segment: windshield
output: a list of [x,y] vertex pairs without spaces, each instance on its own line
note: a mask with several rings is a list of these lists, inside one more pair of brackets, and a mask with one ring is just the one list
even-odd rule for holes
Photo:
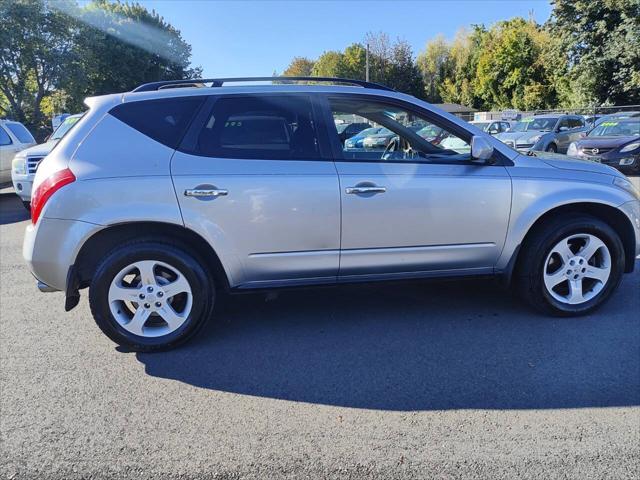
[[536,131],[551,131],[557,122],[557,118],[529,118],[517,123],[511,127],[510,131],[513,132]]
[[473,125],[481,130],[486,131],[486,130],[490,124],[491,123],[485,122],[473,122],[472,125]]
[[608,136],[640,136],[640,121],[606,121],[593,129],[588,135],[589,137]]
[[58,140],[64,136],[76,123],[80,120],[81,116],[70,117],[66,118],[64,122],[56,129],[49,139],[50,140]]

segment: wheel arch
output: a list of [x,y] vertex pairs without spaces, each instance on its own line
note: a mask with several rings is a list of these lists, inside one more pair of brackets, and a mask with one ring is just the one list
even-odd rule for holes
[[635,261],[635,234],[633,225],[623,212],[617,208],[606,204],[594,202],[577,202],[557,206],[545,212],[536,218],[527,231],[522,241],[516,248],[504,273],[508,282],[517,270],[518,264],[526,248],[527,242],[539,229],[544,227],[548,222],[562,215],[582,213],[590,215],[606,223],[618,233],[623,244],[625,257],[625,273],[633,272]]
[[228,275],[218,255],[210,244],[201,236],[192,230],[179,225],[160,222],[129,222],[112,225],[102,229],[95,233],[84,242],[77,255],[67,282],[67,297],[79,289],[88,286],[100,260],[117,245],[144,237],[160,241],[164,240],[169,242],[183,245],[210,269],[217,287],[228,290],[230,284]]

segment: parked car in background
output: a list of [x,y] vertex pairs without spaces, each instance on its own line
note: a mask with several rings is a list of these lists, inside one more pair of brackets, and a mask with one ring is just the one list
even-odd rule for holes
[[447,135],[439,144],[443,149],[451,150],[463,154],[469,153],[471,151],[471,147],[468,143],[456,136],[451,136]]
[[41,162],[50,152],[58,142],[78,121],[83,114],[69,115],[65,119],[48,139],[45,143],[33,146],[19,152],[14,158],[12,162],[11,175],[11,179],[16,193],[20,198],[25,208],[30,209],[31,194],[33,181],[37,170]]
[[3,188],[11,184],[11,179],[12,161],[15,155],[22,150],[36,144],[35,140],[25,126],[18,122],[8,120],[0,119],[0,188]]
[[511,123],[507,121],[500,120],[498,121],[474,121],[468,122],[471,124],[492,135],[496,135],[500,133],[506,132],[511,128]]
[[349,123],[337,124],[336,126],[340,139],[343,144],[347,139],[352,137],[356,135],[362,131],[372,127],[369,123],[356,122],[358,123]]
[[640,111],[621,111],[623,112],[618,112],[605,115],[599,116],[594,123],[595,126],[597,126],[604,122],[608,121],[612,121],[621,119],[632,118],[640,118]]
[[589,132],[587,136],[571,144],[566,154],[595,161],[617,168],[627,174],[640,174],[640,118],[625,118],[618,120],[612,120],[601,123]]
[[363,149],[363,142],[366,137],[379,133],[384,127],[372,127],[366,129],[362,131],[356,135],[345,140],[344,147],[347,149]]
[[[189,88],[194,80],[155,82],[130,92],[87,99],[90,110],[47,156],[35,175],[31,223],[25,231],[23,254],[42,291],[65,291],[66,311],[77,305],[81,289],[89,287],[89,306],[99,328],[113,341],[139,351],[167,350],[193,337],[213,315],[217,296],[223,292],[381,280],[498,275],[529,303],[547,314],[562,316],[586,315],[604,303],[619,286],[623,273],[633,271],[640,248],[640,194],[622,173],[602,164],[542,153],[524,156],[466,122],[416,98],[365,81],[336,79],[356,86],[286,84],[223,86],[228,80],[210,79],[211,87]],[[385,150],[347,149],[341,144],[335,123],[336,112],[362,117],[391,131]],[[409,127],[418,120],[432,123],[471,148],[463,153],[430,143]],[[255,81],[280,79],[262,76]]]
[[367,136],[363,141],[363,149],[384,150],[396,136],[394,132],[386,128],[382,128],[376,133],[372,135]]
[[418,135],[428,141],[434,145],[438,145],[447,135],[447,132],[443,129],[433,124],[429,124],[416,131],[417,135]]
[[603,116],[601,115],[595,114],[597,115],[581,115],[584,119],[586,124],[591,126],[595,126],[596,122]]
[[500,133],[496,137],[507,145],[521,152],[536,151],[545,151],[555,153],[565,153],[571,142],[576,141],[587,133],[589,127],[580,115],[541,115],[527,118],[511,126],[510,132]]

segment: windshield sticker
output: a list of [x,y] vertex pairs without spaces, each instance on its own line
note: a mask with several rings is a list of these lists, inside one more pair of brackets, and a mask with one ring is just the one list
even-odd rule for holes
[[614,126],[618,125],[619,122],[604,122],[600,125],[605,126]]
[[534,118],[526,118],[521,121],[524,122],[529,123],[534,121]]

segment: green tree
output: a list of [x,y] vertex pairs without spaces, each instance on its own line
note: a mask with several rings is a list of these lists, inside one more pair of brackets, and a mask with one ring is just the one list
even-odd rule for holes
[[414,62],[412,50],[408,42],[402,40],[397,40],[392,47],[391,62],[389,63],[388,74],[385,84],[401,92],[407,93],[420,98],[424,98],[424,83],[418,67]]
[[312,76],[329,77],[338,77],[341,75],[343,68],[343,56],[341,52],[333,51],[325,51],[315,62],[312,71]]
[[484,100],[479,97],[475,89],[475,81],[478,62],[482,49],[484,39],[487,34],[486,29],[482,26],[475,25],[471,31],[463,29],[458,32],[450,48],[448,75],[437,89],[443,102],[460,104],[476,108],[485,108]]
[[370,50],[370,80],[418,97],[424,97],[424,86],[420,72],[414,61],[412,50],[408,42],[399,39],[392,43],[387,34],[368,32],[365,40]]
[[601,103],[618,104],[640,104],[640,0],[554,0],[552,15],[547,26],[551,33],[560,39],[566,61],[571,67],[568,71],[571,94],[565,99],[565,103],[582,104]]
[[87,96],[127,91],[142,83],[166,79],[189,78],[200,74],[200,70],[189,68],[191,48],[182,38],[179,32],[154,12],[150,12],[138,4],[112,3],[105,0],[97,0],[80,8],[73,0],[0,0],[0,16],[3,20],[0,36],[0,110],[6,115],[21,121],[33,129],[48,127],[46,116],[59,110],[76,111],[82,109],[82,100]]
[[[74,62],[74,46],[78,26],[70,17],[61,13],[43,0],[0,0],[0,16],[3,20],[0,32],[0,92],[2,96],[2,108],[7,115],[26,124],[33,129],[41,126],[44,122],[41,106],[44,99],[69,78],[67,66]],[[74,4],[65,4],[69,9],[74,8]]]
[[313,71],[314,61],[311,60],[305,57],[294,57],[287,68],[283,73],[284,76],[311,76]]
[[366,49],[361,43],[355,43],[348,46],[344,51],[342,55],[341,69],[340,73],[347,78],[365,80],[366,76]]
[[435,103],[441,102],[442,98],[439,91],[440,86],[444,80],[452,75],[451,46],[441,34],[434,39],[426,43],[425,50],[418,55],[416,61],[417,66],[422,76],[425,87],[425,94],[428,101]]
[[154,11],[150,12],[140,4],[112,3],[106,0],[95,0],[78,11],[74,10],[66,13],[74,15],[81,25],[75,46],[76,57],[80,59],[74,69],[72,80],[65,85],[72,99],[71,110],[82,109],[81,102],[86,96],[128,91],[143,83],[155,81],[198,77],[202,74],[200,68],[190,69],[191,46],[182,39],[180,32],[167,22]]
[[542,60],[542,51],[551,41],[547,32],[543,31],[535,22],[518,18],[497,23],[485,35],[478,61],[474,85],[477,95],[493,108],[517,108],[527,110],[556,106],[555,90],[547,71],[547,66]]

